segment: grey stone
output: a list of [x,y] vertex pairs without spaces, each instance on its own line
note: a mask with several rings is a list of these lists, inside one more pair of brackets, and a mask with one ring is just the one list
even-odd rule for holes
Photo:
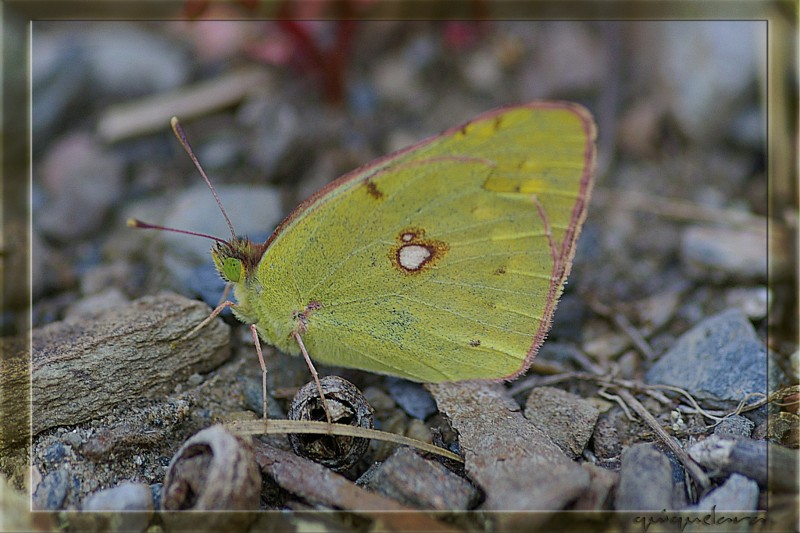
[[673,501],[672,467],[668,458],[650,444],[641,443],[632,446],[623,453],[619,482],[616,495],[615,506],[616,510],[636,511],[672,509]]
[[668,385],[683,388],[704,404],[720,408],[728,408],[734,406],[749,393],[765,393],[767,389],[767,351],[765,345],[757,336],[751,324],[739,309],[732,309],[706,319],[681,336],[671,349],[652,366],[646,375],[647,382]]
[[83,237],[99,229],[112,206],[122,196],[124,189],[124,168],[122,162],[117,156],[98,145],[88,134],[79,132],[68,136],[58,141],[47,154],[39,169],[38,173],[48,193],[49,198],[45,206],[33,213],[34,225],[51,238],[62,241],[68,241]]
[[113,532],[145,531],[153,515],[153,497],[150,485],[126,482],[114,487],[93,494],[86,499],[83,505],[83,510],[98,513],[106,520],[104,529]]
[[36,38],[32,40],[31,63],[32,102],[31,113],[33,136],[39,142],[47,142],[62,119],[70,113],[86,94],[86,89],[89,84],[89,66],[86,58],[75,41],[47,30],[45,22],[44,27],[38,25]]
[[34,510],[54,510],[61,509],[67,495],[69,479],[69,475],[64,469],[59,469],[51,472],[46,475],[36,489],[33,495],[32,502],[32,506]]
[[733,474],[727,479],[723,485],[715,489],[704,497],[697,505],[687,508],[688,511],[708,511],[714,508],[719,511],[752,511],[756,509],[759,495],[758,483],[740,474]]
[[82,53],[86,56],[93,87],[100,92],[113,94],[136,95],[163,92],[179,86],[188,79],[191,63],[186,60],[185,51],[178,45],[157,32],[147,30],[135,23],[129,22],[107,22],[82,28],[75,27],[73,35],[81,35],[80,42]]
[[716,282],[722,282],[729,279],[742,280],[765,281],[767,277],[767,245],[768,241],[767,220],[763,219],[763,226],[748,228],[723,228],[700,226],[689,227],[683,232],[681,242],[681,257],[691,275],[696,278]]
[[115,487],[103,490],[95,493],[88,497],[83,504],[83,510],[88,511],[153,511],[153,498],[150,486],[142,483],[137,483],[125,482]]
[[689,137],[699,142],[712,142],[714,138],[724,135],[731,126],[730,115],[739,109],[741,99],[761,74],[758,56],[752,43],[765,40],[765,27],[753,21],[699,21],[695,22],[678,21],[655,24],[650,31],[658,36],[654,41],[652,35],[648,41],[658,43],[658,50],[650,50],[657,54],[654,65],[658,72],[660,80],[659,87],[663,88],[667,95],[669,110]]
[[420,384],[401,379],[393,378],[387,378],[387,388],[390,395],[399,406],[407,413],[413,417],[423,420],[437,411],[436,403],[430,393],[423,388]]

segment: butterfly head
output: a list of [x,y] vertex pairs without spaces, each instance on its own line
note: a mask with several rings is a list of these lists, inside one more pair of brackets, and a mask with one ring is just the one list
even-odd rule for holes
[[226,282],[239,283],[246,281],[254,273],[266,247],[262,244],[256,244],[246,238],[237,237],[229,241],[217,241],[211,250],[213,261],[220,275]]

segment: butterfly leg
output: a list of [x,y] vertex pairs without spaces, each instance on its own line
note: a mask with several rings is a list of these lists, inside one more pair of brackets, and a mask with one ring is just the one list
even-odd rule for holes
[[328,424],[332,424],[332,419],[330,413],[317,372],[304,345],[300,333],[296,331],[292,333],[298,344],[304,357],[309,369],[316,384],[322,403],[323,408],[325,412]]
[[262,418],[266,421],[268,417],[267,414],[267,371],[261,348],[260,341],[255,324],[251,324],[250,327],[253,337],[254,343],[262,371]]
[[233,302],[228,300],[222,303],[215,308],[210,315],[185,335],[178,340],[183,341],[191,337],[200,330],[208,324],[222,312],[226,308],[231,307],[237,305]]

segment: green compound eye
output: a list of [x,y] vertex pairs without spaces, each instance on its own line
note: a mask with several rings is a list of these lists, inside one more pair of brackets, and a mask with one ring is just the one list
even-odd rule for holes
[[221,269],[220,268],[222,274],[225,279],[231,282],[236,283],[242,280],[244,274],[243,270],[244,268],[241,260],[229,257],[222,260]]

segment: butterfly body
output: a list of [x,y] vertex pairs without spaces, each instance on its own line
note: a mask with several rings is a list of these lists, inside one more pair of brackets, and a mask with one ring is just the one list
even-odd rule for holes
[[299,354],[298,333],[312,358],[320,362],[428,382],[458,381],[472,379],[511,379],[526,370],[543,341],[567,276],[592,187],[595,127],[588,112],[580,106],[559,102],[538,102],[497,110],[349,173],[328,185],[293,211],[264,245],[241,239],[217,243],[211,253],[222,277],[233,283],[237,303],[233,311],[242,322],[254,324],[261,339],[287,353]]

